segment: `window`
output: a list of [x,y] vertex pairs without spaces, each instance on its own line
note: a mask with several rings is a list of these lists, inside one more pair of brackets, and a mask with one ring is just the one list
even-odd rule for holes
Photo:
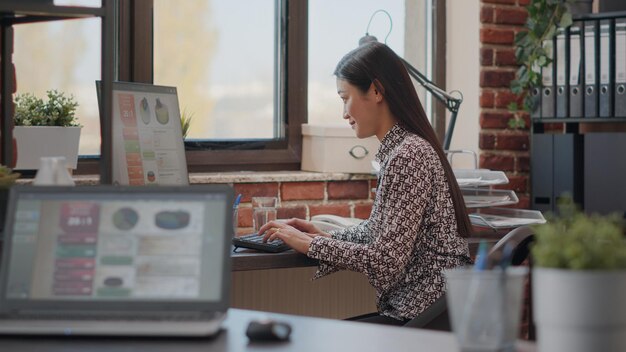
[[[341,104],[337,98],[333,69],[338,60],[356,45],[365,32],[371,15],[379,8],[387,10],[393,18],[393,29],[386,43],[421,71],[441,82],[442,78],[429,69],[431,53],[446,55],[441,50],[430,51],[431,26],[431,2],[444,3],[440,0],[390,0],[381,4],[374,0],[200,0],[188,1],[166,0],[117,0],[118,8],[117,79],[178,87],[181,110],[194,116],[187,146],[187,159],[190,171],[237,170],[299,170],[301,154],[301,124],[307,122],[341,122]],[[36,34],[45,38],[27,50],[18,46],[35,43],[29,39],[16,38],[15,59],[19,80],[18,92],[31,91],[38,93],[57,86],[51,79],[60,82],[58,88],[75,95],[82,106],[78,113],[83,129],[80,152],[84,155],[99,154],[100,141],[97,105],[94,81],[100,79],[100,19],[88,19],[36,25],[16,29],[16,37]],[[390,27],[385,14],[376,14],[368,31],[383,41]],[[91,0],[64,0],[64,4],[84,5],[101,2]],[[445,8],[439,4],[436,13],[445,15]],[[42,50],[44,46],[64,48],[60,50]],[[51,60],[41,55],[58,55],[58,59]]]
[[[220,170],[299,169],[301,139],[300,126],[306,119],[306,70],[306,25],[306,1],[258,0],[208,0],[183,2],[172,0],[153,0],[153,8],[132,2],[127,2],[128,14],[122,16],[122,23],[127,20],[126,39],[120,38],[122,43],[143,43],[131,46],[126,59],[133,68],[121,76],[122,79],[178,86],[181,110],[193,114],[193,124],[187,146],[187,159],[190,171]],[[154,17],[154,28],[149,23],[137,27],[142,15],[147,13]]]
[[[82,126],[79,153],[83,155],[100,155],[100,131],[99,116],[95,86],[95,81],[100,79],[101,41],[101,21],[97,18],[14,25],[14,59],[17,81],[17,94],[28,93],[44,98],[47,90],[55,89],[74,96],[79,104],[76,113],[79,122]],[[101,6],[100,0],[56,0],[55,5]]]

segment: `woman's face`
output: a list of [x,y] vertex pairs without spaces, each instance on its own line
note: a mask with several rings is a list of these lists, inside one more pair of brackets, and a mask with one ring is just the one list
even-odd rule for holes
[[375,135],[379,132],[381,120],[378,111],[378,106],[382,98],[381,94],[377,92],[373,84],[370,87],[368,91],[364,93],[355,86],[342,79],[337,78],[337,89],[339,96],[343,102],[343,118],[347,120],[356,134],[357,138],[366,138]]

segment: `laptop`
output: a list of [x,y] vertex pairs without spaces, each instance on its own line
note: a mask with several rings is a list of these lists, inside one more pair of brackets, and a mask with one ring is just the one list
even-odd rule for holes
[[[105,117],[112,119],[112,180],[114,184],[127,185],[188,185],[188,173],[182,132],[180,111],[176,87],[130,82],[116,82],[112,82],[112,117]],[[101,81],[96,81],[96,86],[99,106],[101,104]]]
[[233,190],[225,185],[200,185],[188,187],[146,187],[112,186],[51,187],[16,186],[11,189],[6,222],[0,271],[0,334],[118,335],[123,336],[209,336],[218,332],[229,305]]

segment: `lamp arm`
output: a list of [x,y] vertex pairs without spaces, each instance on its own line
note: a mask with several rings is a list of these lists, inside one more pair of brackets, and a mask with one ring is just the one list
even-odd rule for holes
[[444,104],[447,110],[451,112],[451,118],[444,138],[443,147],[444,151],[449,149],[452,136],[458,112],[463,99],[455,97],[439,88],[425,76],[405,60],[400,58],[407,69],[408,73],[412,77],[429,92],[438,100]]

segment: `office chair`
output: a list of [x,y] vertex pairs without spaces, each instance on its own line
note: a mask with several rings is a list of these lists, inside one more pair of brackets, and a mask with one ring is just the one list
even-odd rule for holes
[[[503,249],[509,242],[513,247],[511,265],[515,266],[520,265],[529,257],[530,249],[530,245],[534,239],[533,230],[527,226],[522,226],[511,231],[498,241],[489,252],[488,256],[492,259],[498,259],[501,255]],[[445,294],[444,294],[419,315],[405,324],[404,327],[419,328],[431,330],[447,331],[451,331],[451,325],[447,310],[447,304]],[[531,324],[529,331],[529,338],[534,340],[534,330]],[[528,315],[531,322],[532,322],[532,316]],[[532,308],[532,300],[530,305]]]

